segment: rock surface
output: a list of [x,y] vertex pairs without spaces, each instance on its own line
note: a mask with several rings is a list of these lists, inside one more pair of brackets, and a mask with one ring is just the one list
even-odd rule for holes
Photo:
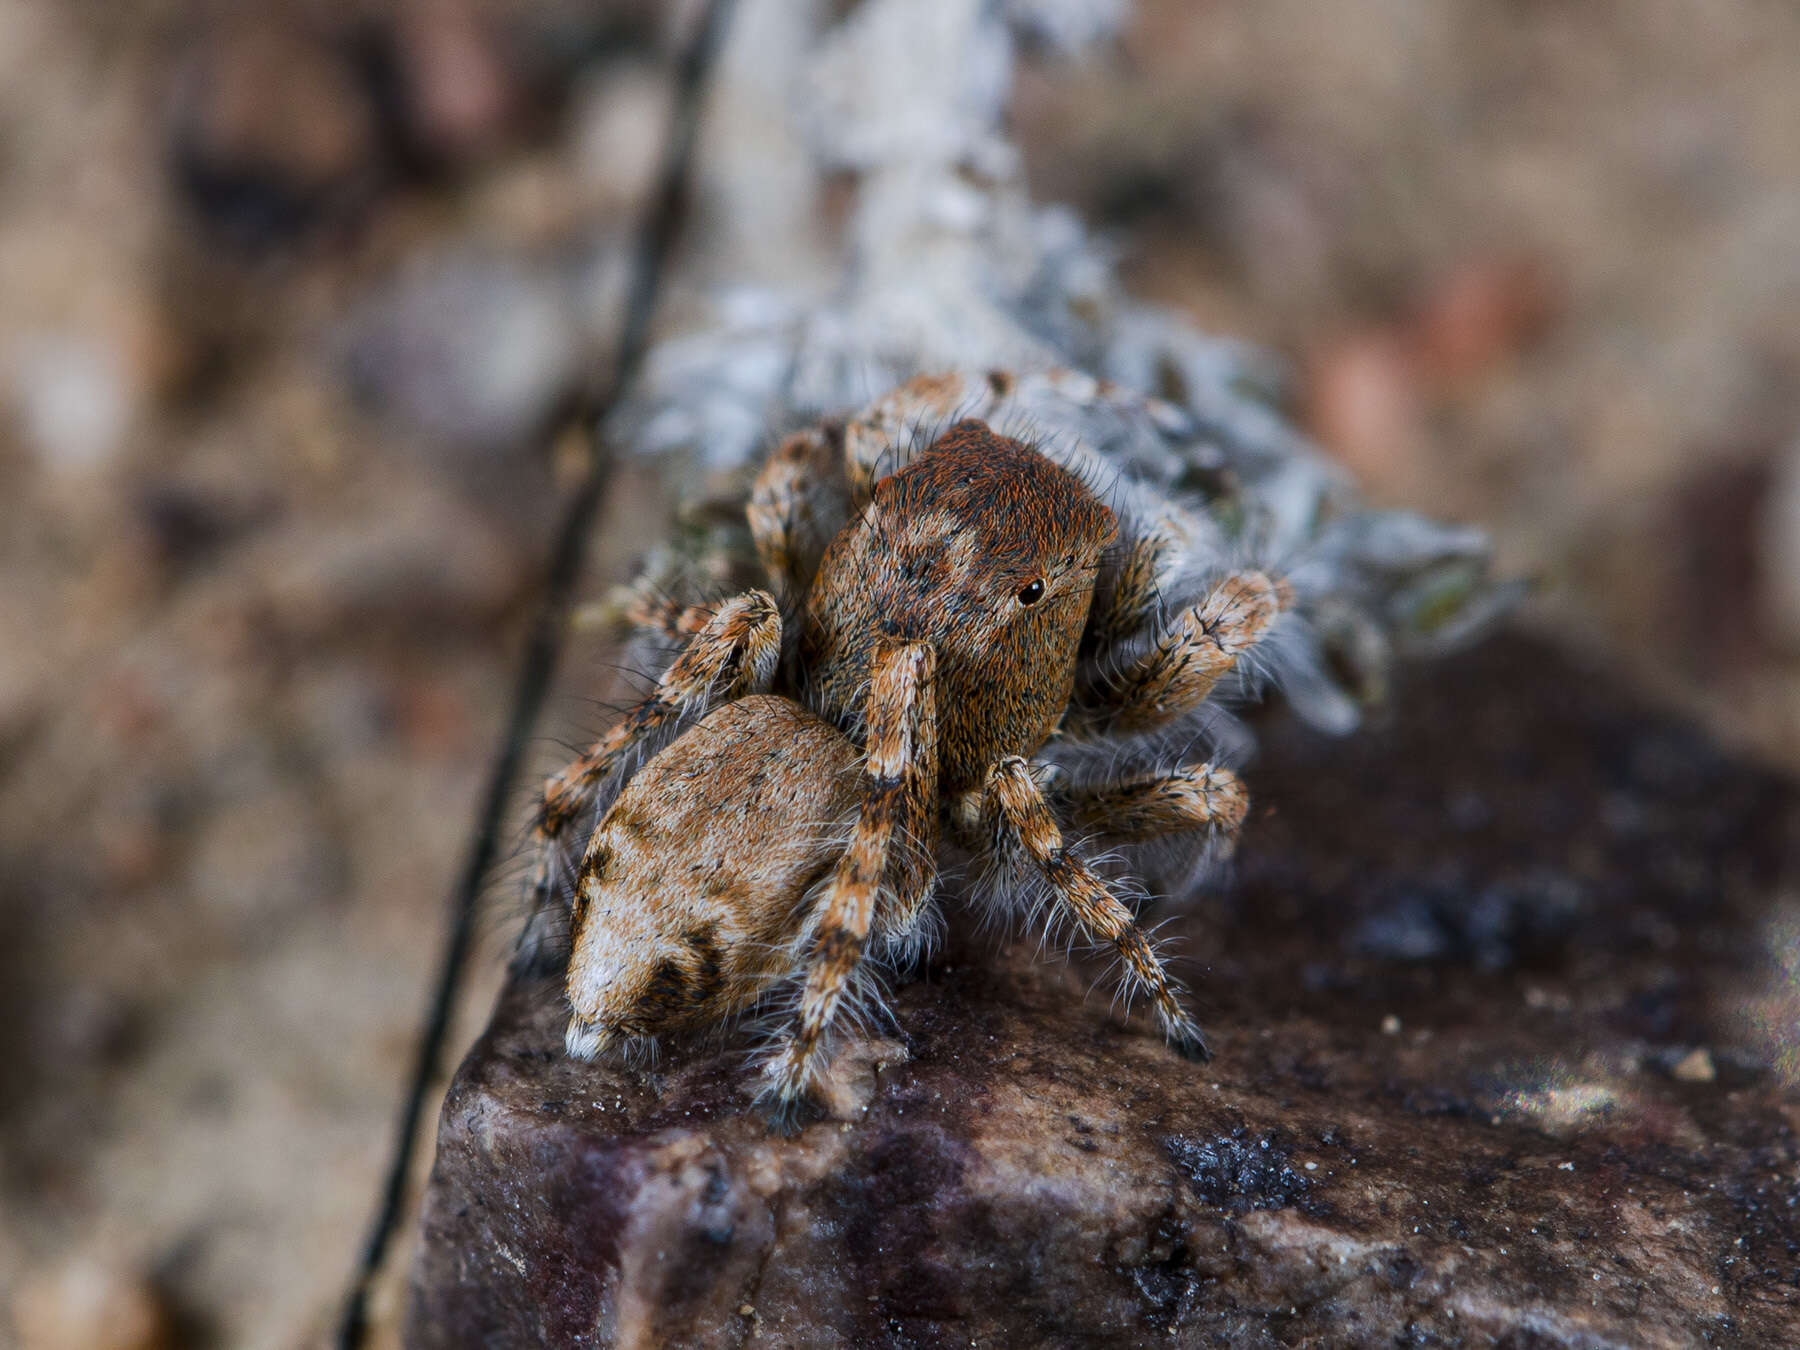
[[1774,1346],[1800,1343],[1800,789],[1729,758],[1668,717],[1645,712],[1612,680],[1517,637],[1413,675],[1386,724],[1339,743],[1276,723],[1248,777],[1260,805],[1241,845],[1234,884],[1197,900],[1169,925],[1218,1052],[1212,1065],[1187,1066],[1090,988],[1096,969],[962,944],[895,996],[898,1029],[843,1055],[838,1114],[792,1140],[770,1139],[747,1107],[741,1042],[668,1060],[658,1075],[566,1059],[555,988],[524,978],[511,985],[446,1100],[411,1298],[409,1344],[703,1346]]

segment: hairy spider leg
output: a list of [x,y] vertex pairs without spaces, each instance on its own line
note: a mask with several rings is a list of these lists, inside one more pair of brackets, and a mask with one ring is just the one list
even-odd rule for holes
[[751,591],[722,603],[663,674],[650,694],[634,706],[586,752],[546,781],[533,832],[540,854],[530,882],[535,906],[548,900],[557,848],[570,823],[592,802],[596,789],[624,765],[632,752],[658,733],[717,704],[768,690],[773,680],[781,645],[781,622],[775,600],[764,591]]
[[1143,731],[1168,723],[1195,709],[1235,666],[1243,653],[1262,639],[1291,598],[1289,587],[1259,571],[1240,571],[1225,578],[1202,601],[1182,611],[1142,654],[1104,678],[1088,678],[1076,692],[1066,729],[1077,735]]
[[852,507],[859,510],[869,503],[877,479],[907,467],[937,438],[935,432],[955,421],[986,418],[1002,394],[993,377],[985,381],[956,372],[916,376],[878,400],[846,425],[844,435],[844,465]]
[[1203,763],[1071,788],[1063,804],[1066,817],[1078,828],[1126,841],[1141,841],[1210,827],[1228,840],[1236,836],[1248,812],[1249,796],[1240,778],[1228,768]]
[[936,723],[933,684],[935,656],[928,643],[883,641],[874,654],[867,706],[868,734],[861,805],[851,838],[826,891],[793,1030],[779,1043],[766,1065],[765,1103],[777,1129],[792,1130],[805,1099],[818,1082],[829,1056],[829,1030],[860,967],[884,884],[893,888],[891,937],[919,920],[935,876]]
[[752,539],[767,576],[785,601],[796,604],[810,585],[825,546],[835,528],[818,518],[819,494],[834,469],[835,451],[827,429],[813,428],[788,437],[773,452],[755,478],[745,512]]
[[1085,863],[1068,850],[1049,806],[1023,757],[1008,757],[992,767],[983,792],[982,826],[998,856],[1013,870],[1034,872],[1047,888],[1052,905],[1091,938],[1111,943],[1120,954],[1128,987],[1148,994],[1168,1044],[1187,1059],[1207,1059],[1211,1055],[1199,1025],[1182,1005],[1178,993],[1149,940],[1126,907]]
[[1165,571],[1175,551],[1172,540],[1161,530],[1153,529],[1129,540],[1111,585],[1096,594],[1087,634],[1102,655],[1129,641],[1153,621],[1163,586]]
[[655,591],[645,582],[629,587],[622,616],[634,627],[644,633],[665,639],[685,643],[702,631],[715,612],[714,606],[703,604],[685,605],[669,596]]

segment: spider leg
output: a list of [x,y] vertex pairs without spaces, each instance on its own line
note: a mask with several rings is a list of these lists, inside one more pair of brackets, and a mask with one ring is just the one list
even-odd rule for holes
[[896,642],[879,645],[873,661],[867,713],[868,732],[861,805],[853,833],[825,891],[795,1025],[766,1063],[765,1104],[777,1129],[791,1129],[828,1061],[830,1029],[862,961],[885,882],[893,887],[894,899],[883,915],[899,925],[916,924],[935,877],[936,724],[932,681],[936,657],[928,643]]
[[916,376],[869,405],[846,425],[844,436],[844,465],[853,508],[860,509],[869,502],[876,479],[904,468],[934,436],[920,437],[921,429],[935,427],[940,431],[954,420],[987,417],[1001,397],[999,378],[947,373]]
[[1130,911],[1088,866],[1068,850],[1048,804],[1024,759],[1012,756],[997,763],[989,773],[983,796],[983,825],[990,844],[1015,870],[1033,870],[1048,888],[1052,903],[1085,933],[1113,944],[1122,959],[1128,987],[1148,994],[1166,1039],[1177,1052],[1192,1060],[1211,1057],[1200,1027],[1180,1002],[1176,985],[1171,981],[1147,936],[1135,922]]
[[713,607],[706,605],[685,605],[645,584],[637,584],[623,589],[620,604],[623,618],[641,632],[653,636],[685,643],[700,632],[714,613]]
[[876,919],[884,957],[903,964],[916,957],[930,936],[923,922],[936,883],[939,829],[937,728],[934,685],[935,651],[925,643],[909,643],[893,647],[900,670],[895,683],[905,685],[901,695],[912,700],[912,709],[902,714],[902,733],[907,744],[892,759],[900,783],[895,800],[895,821],[884,885],[878,899]]
[[686,717],[704,712],[716,703],[767,690],[773,678],[781,643],[781,621],[773,598],[763,591],[751,591],[721,604],[662,675],[652,692],[626,712],[623,718],[584,753],[546,781],[532,832],[540,853],[530,881],[534,902],[541,905],[548,897],[556,854],[562,835],[599,789],[639,746]]
[[1242,571],[1228,576],[1202,601],[1181,612],[1147,650],[1105,679],[1087,679],[1077,691],[1066,727],[1073,735],[1144,731],[1174,720],[1197,707],[1235,666],[1243,652],[1262,639],[1280,613],[1292,602],[1288,586],[1260,571]]
[[1065,810],[1070,820],[1081,829],[1103,833],[1121,840],[1139,841],[1206,828],[1216,830],[1228,840],[1236,835],[1247,813],[1250,799],[1238,775],[1223,767],[1207,764],[1183,766],[1170,771],[1137,775],[1069,790]]
[[771,582],[786,601],[797,600],[810,584],[826,544],[844,514],[843,505],[824,500],[832,491],[842,494],[841,484],[833,484],[836,428],[813,428],[788,437],[771,455],[755,479],[746,513],[755,548]]
[[1161,530],[1154,529],[1129,540],[1112,583],[1096,596],[1087,632],[1101,654],[1109,652],[1128,640],[1152,621],[1163,586],[1164,572],[1174,552],[1174,541]]

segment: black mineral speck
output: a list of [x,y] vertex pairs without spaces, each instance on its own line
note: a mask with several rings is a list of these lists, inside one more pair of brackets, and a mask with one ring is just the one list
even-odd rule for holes
[[1289,1166],[1288,1154],[1271,1132],[1257,1135],[1240,1126],[1229,1135],[1208,1139],[1173,1134],[1164,1141],[1168,1153],[1199,1199],[1239,1214],[1258,1209],[1280,1209],[1290,1206],[1310,1188],[1308,1180]]

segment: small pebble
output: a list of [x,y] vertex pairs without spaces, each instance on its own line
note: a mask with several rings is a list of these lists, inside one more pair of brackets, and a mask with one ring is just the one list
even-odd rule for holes
[[1716,1080],[1716,1067],[1708,1049],[1701,1047],[1690,1052],[1675,1065],[1672,1071],[1673,1077],[1679,1081],[1691,1083],[1710,1083]]
[[1393,1036],[1399,1034],[1402,1029],[1401,1021],[1396,1015],[1388,1014],[1381,1020],[1380,1029],[1383,1034]]

